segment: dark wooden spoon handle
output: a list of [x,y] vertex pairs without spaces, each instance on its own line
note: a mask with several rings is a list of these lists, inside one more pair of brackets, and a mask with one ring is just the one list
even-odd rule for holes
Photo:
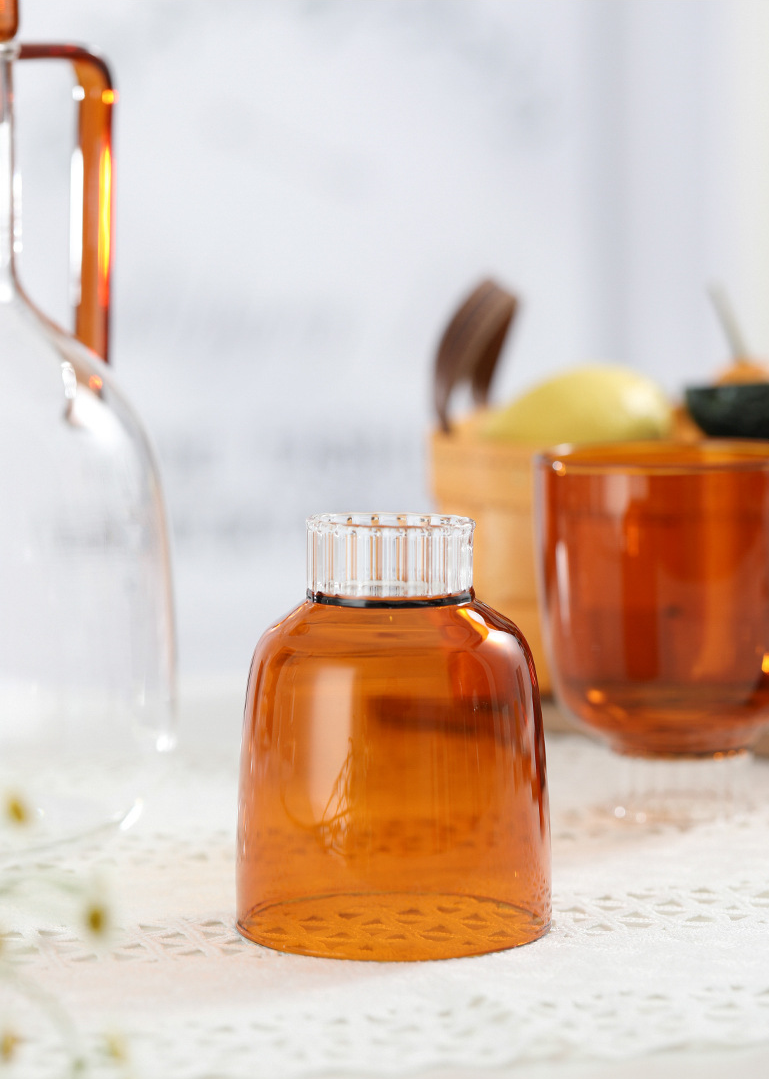
[[486,404],[490,386],[501,350],[518,307],[518,301],[515,296],[488,278],[483,281],[467,296],[451,319],[443,334],[437,350],[434,371],[434,401],[437,418],[442,430],[449,432],[448,406],[454,388],[465,381],[470,383],[474,401],[478,405]]

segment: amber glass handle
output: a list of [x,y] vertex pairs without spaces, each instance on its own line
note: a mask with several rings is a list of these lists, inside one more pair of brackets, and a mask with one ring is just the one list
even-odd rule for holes
[[17,0],[0,0],[0,41],[10,41],[16,34],[18,27],[18,7]]
[[[19,59],[66,59],[73,65],[79,89],[78,140],[82,163],[82,235],[71,237],[72,246],[80,251],[80,284],[78,301],[75,306],[75,334],[79,340],[107,362],[109,349],[110,280],[112,253],[112,107],[116,97],[111,74],[104,60],[75,45],[61,44],[22,44]],[[6,9],[16,5],[0,0],[0,34],[3,29]]]

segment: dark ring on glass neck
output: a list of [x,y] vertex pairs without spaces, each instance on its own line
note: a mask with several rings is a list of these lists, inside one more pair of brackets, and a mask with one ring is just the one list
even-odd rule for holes
[[443,607],[443,606],[458,605],[474,600],[474,594],[473,589],[445,596],[422,598],[405,597],[401,599],[382,597],[353,597],[329,595],[307,589],[307,598],[315,603],[345,607],[391,609]]

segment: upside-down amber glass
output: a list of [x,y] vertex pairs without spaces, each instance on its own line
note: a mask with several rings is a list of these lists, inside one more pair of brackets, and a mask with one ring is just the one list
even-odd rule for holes
[[692,445],[654,442],[568,448],[540,455],[536,467],[538,528],[543,572],[542,598],[557,695],[571,715],[605,739],[617,752],[635,756],[709,756],[735,753],[750,747],[769,718],[769,443],[714,440]]
[[550,919],[549,831],[543,737],[537,684],[529,649],[515,625],[473,598],[471,568],[472,522],[462,518],[392,514],[323,515],[309,520],[308,599],[263,635],[253,658],[245,712],[238,827],[238,926],[251,940],[283,951],[355,959],[414,960],[479,954],[524,944],[546,933]]

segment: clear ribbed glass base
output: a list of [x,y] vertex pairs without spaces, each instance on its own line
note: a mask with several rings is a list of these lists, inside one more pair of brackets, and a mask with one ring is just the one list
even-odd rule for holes
[[683,825],[730,819],[750,809],[748,775],[753,759],[752,753],[745,751],[697,758],[650,758],[618,756],[618,794],[609,803],[609,812],[619,821],[637,825],[660,823]]
[[342,513],[316,515],[307,521],[307,586],[312,595],[359,597],[432,597],[467,592],[472,586],[472,546],[474,522],[465,517],[407,513]]

